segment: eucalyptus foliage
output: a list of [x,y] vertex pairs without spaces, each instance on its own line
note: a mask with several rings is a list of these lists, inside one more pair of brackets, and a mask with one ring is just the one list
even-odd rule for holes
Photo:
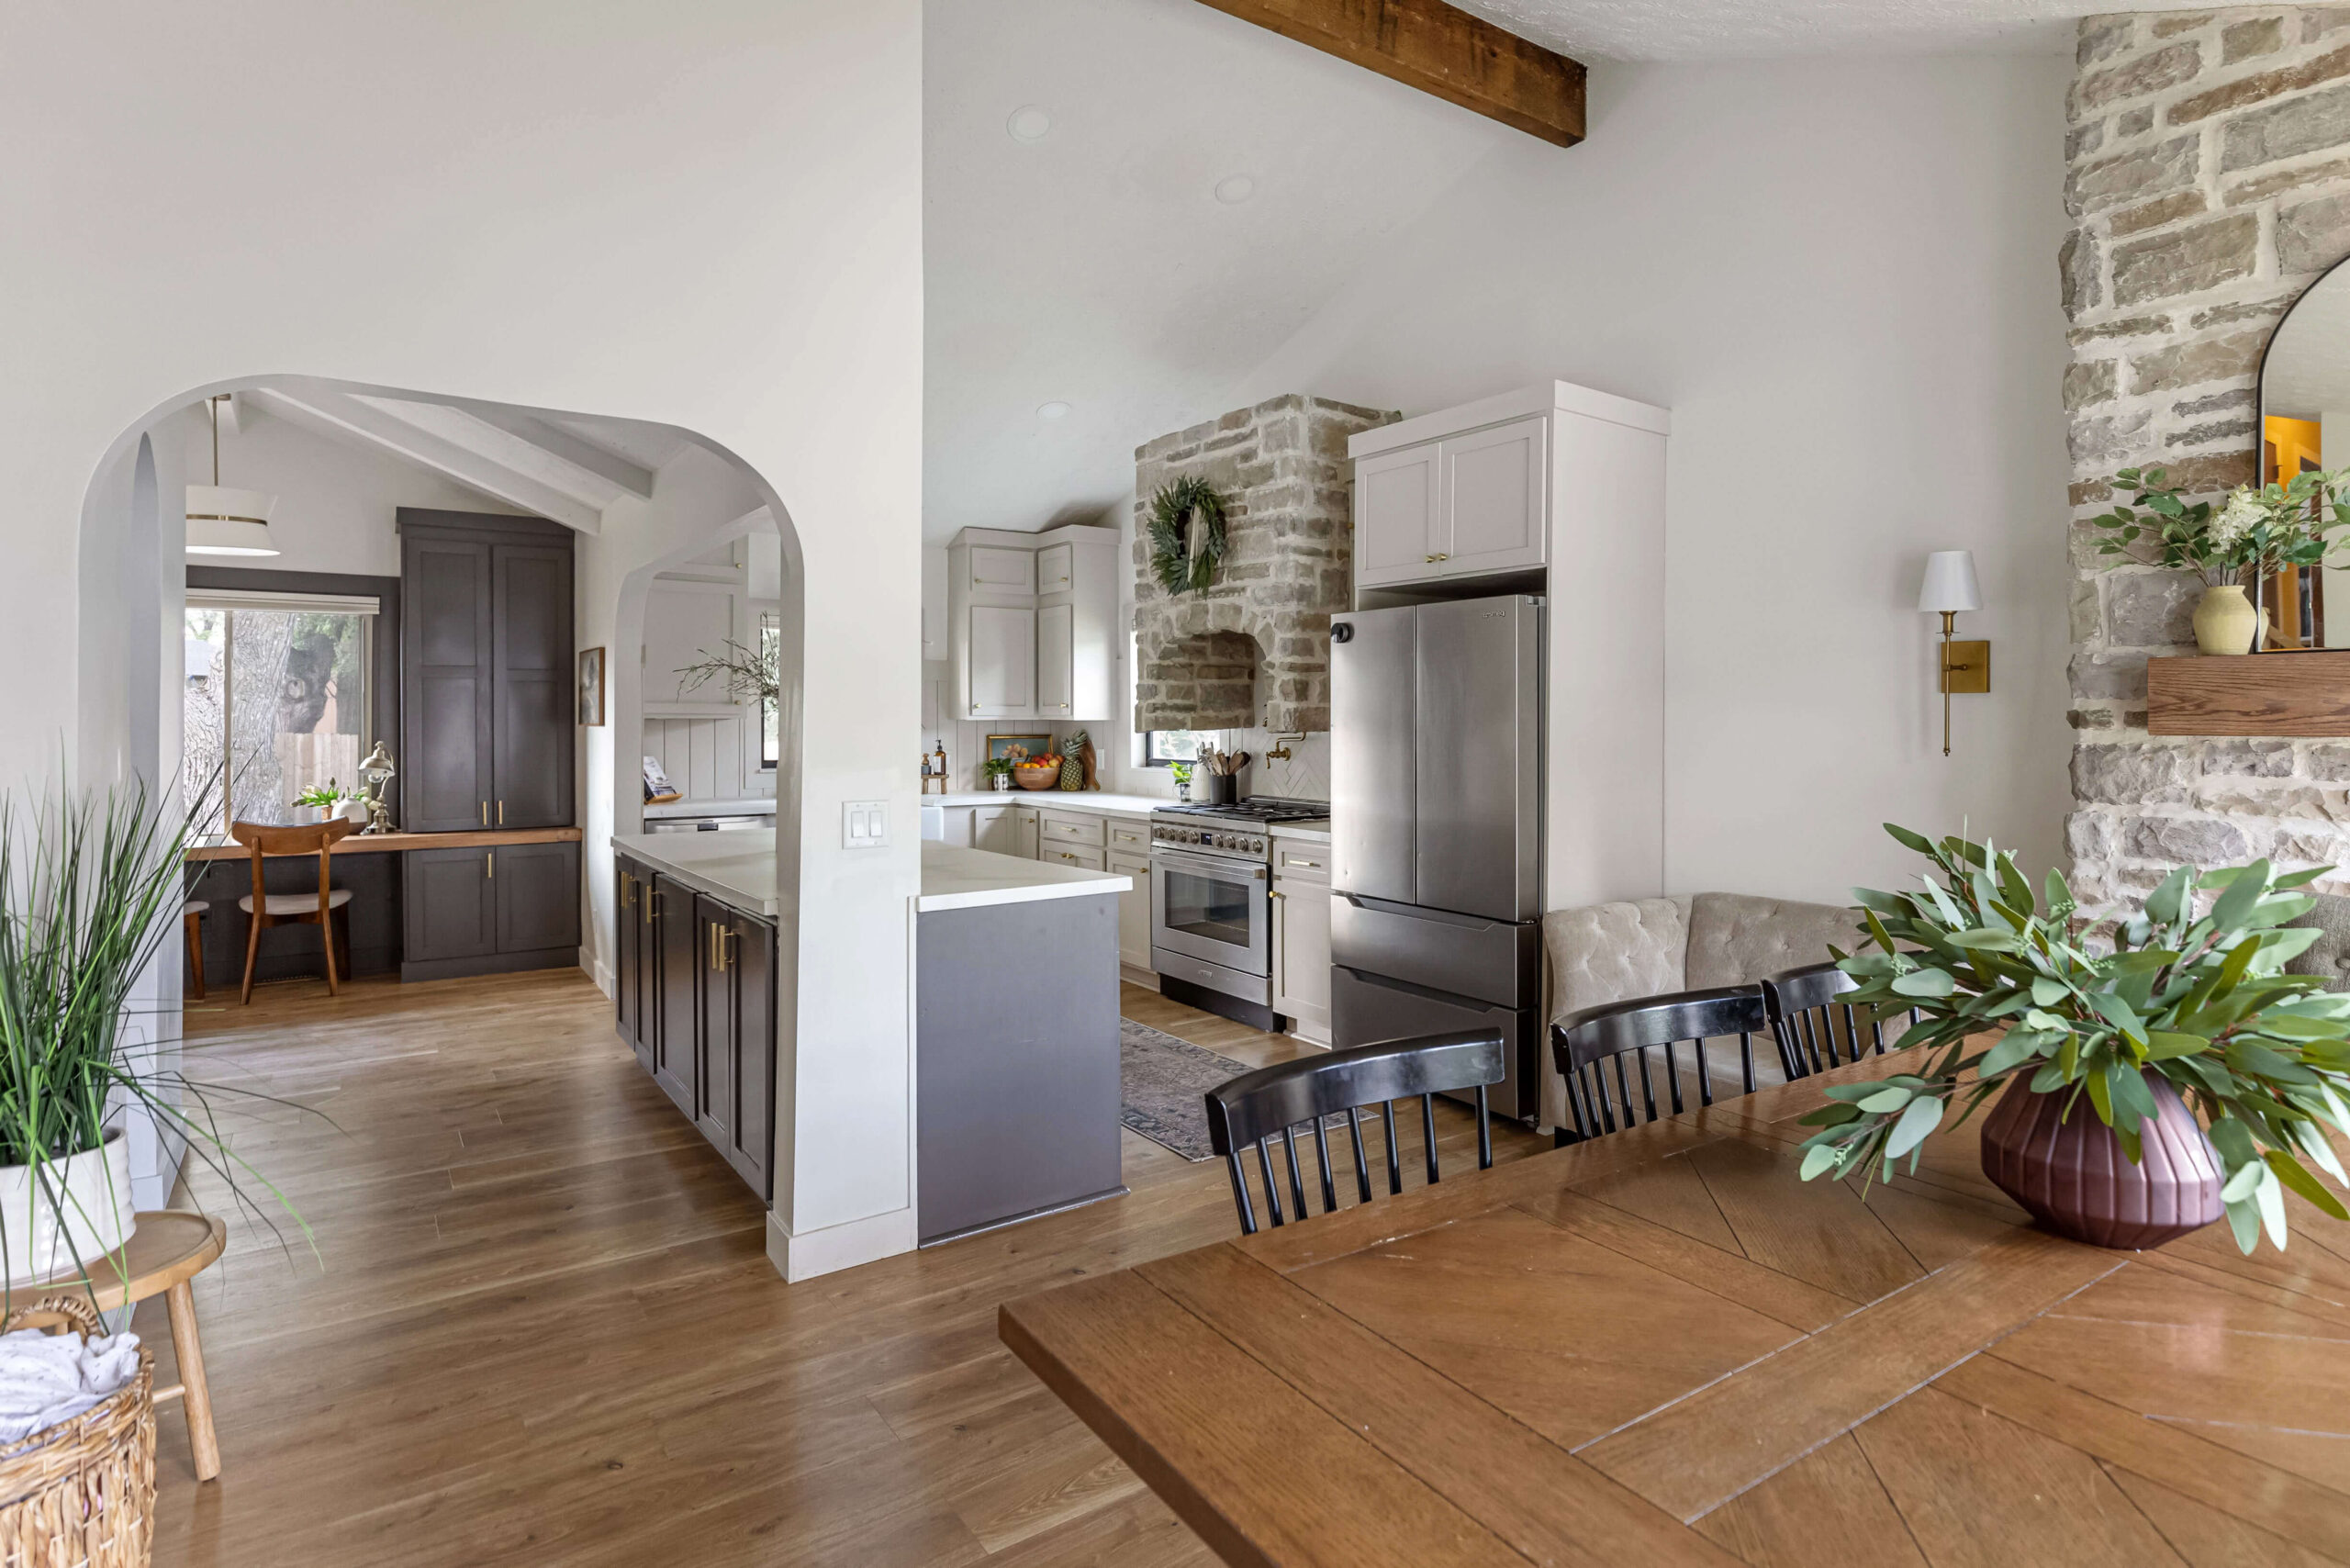
[[[28,809],[11,797],[0,800],[0,1165],[32,1167],[34,1193],[64,1223],[63,1160],[100,1147],[130,1105],[143,1106],[162,1127],[185,1137],[190,1152],[225,1178],[236,1199],[255,1214],[246,1185],[257,1182],[293,1215],[291,1206],[229,1148],[214,1118],[210,1095],[248,1092],[193,1082],[173,1068],[157,1066],[132,1027],[134,986],[168,942],[180,935],[185,854],[193,826],[218,810],[218,794],[207,789],[176,823],[152,803],[142,782],[100,795],[57,787]],[[0,1212],[0,1237],[17,1215]]]
[[2225,869],[2175,868],[2107,941],[2091,942],[2065,879],[2052,868],[2038,899],[2009,853],[1953,836],[1937,842],[1888,823],[1890,834],[1933,863],[1915,892],[1855,891],[1874,948],[1839,960],[1862,985],[1849,999],[1883,1019],[1919,1014],[1897,1046],[1932,1047],[1923,1071],[1825,1089],[1834,1103],[1803,1118],[1822,1129],[1804,1145],[1803,1179],[1917,1159],[1921,1144],[1963,1101],[1955,1126],[2019,1075],[2028,1074],[2031,1092],[2066,1095],[2068,1114],[2085,1098],[2135,1163],[2142,1157],[2141,1126],[2157,1109],[2144,1073],[2159,1073],[2199,1114],[2224,1165],[2227,1213],[2240,1248],[2251,1252],[2264,1226],[2280,1249],[2286,1243],[2285,1188],[2340,1219],[2350,1213],[2303,1160],[2350,1187],[2327,1130],[2350,1131],[2350,995],[2326,991],[2318,977],[2282,972],[2320,934],[2284,925],[2314,905],[2301,889],[2332,867],[2277,875],[2266,860]]
[[2350,503],[2337,498],[2350,485],[2350,473],[2310,471],[2260,487],[2238,487],[2218,509],[2209,499],[2188,503],[2161,466],[2121,470],[2110,483],[2132,498],[2090,521],[2092,526],[2109,534],[2098,545],[2098,553],[2199,574],[2211,586],[2261,579],[2287,566],[2313,566],[2322,562],[2330,546],[2329,531],[2350,525]]

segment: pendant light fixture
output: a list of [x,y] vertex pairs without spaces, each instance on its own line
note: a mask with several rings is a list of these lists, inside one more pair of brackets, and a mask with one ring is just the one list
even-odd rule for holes
[[264,492],[222,487],[219,483],[219,405],[230,395],[218,394],[207,400],[212,426],[212,484],[186,486],[186,554],[193,555],[241,556],[272,556],[281,554],[272,539],[268,520],[276,498]]

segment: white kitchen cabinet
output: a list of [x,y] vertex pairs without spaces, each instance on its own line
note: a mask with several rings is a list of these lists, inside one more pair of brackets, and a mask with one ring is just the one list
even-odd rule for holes
[[1119,712],[1117,672],[1119,572],[1116,532],[1094,526],[1069,526],[1030,534],[996,530],[965,529],[949,547],[949,648],[955,668],[953,711],[964,719],[1028,719],[1082,723],[1112,722]]
[[1067,719],[1072,716],[1074,668],[1074,608],[1068,603],[1044,605],[1035,613],[1037,711],[1046,719]]
[[1006,852],[1033,860],[1041,858],[1040,813],[1038,808],[1032,806],[1014,806],[1010,808],[1013,822],[1013,847]]
[[1438,442],[1438,458],[1442,532],[1433,548],[1444,575],[1474,575],[1540,567],[1545,562],[1545,418],[1535,416]]
[[943,825],[941,842],[950,846],[968,848],[976,847],[974,814],[976,808],[966,806],[946,806],[942,809]]
[[1103,849],[1048,843],[1040,857],[1045,863],[1058,865],[1066,864],[1083,869],[1097,871],[1106,871],[1106,853]]
[[1033,609],[991,605],[970,606],[967,625],[968,717],[983,719],[1029,717],[1035,713],[1035,613]]
[[1331,1000],[1330,893],[1326,846],[1315,844],[1277,840],[1272,890],[1271,949],[1273,1011],[1292,1020],[1290,1033],[1311,1042],[1326,1045],[1330,1040]]
[[1151,862],[1147,855],[1112,849],[1107,855],[1107,870],[1131,878],[1134,886],[1119,895],[1119,952],[1121,963],[1143,971],[1152,969],[1150,889]]
[[1354,475],[1354,570],[1358,588],[1397,588],[1542,569],[1555,557],[1585,566],[1597,555],[1617,552],[1609,534],[1643,538],[1662,526],[1656,478],[1671,421],[1665,410],[1561,382],[1552,382],[1358,433],[1348,440]]
[[1422,580],[1432,575],[1438,519],[1438,453],[1434,442],[1359,459],[1355,466],[1354,564],[1358,586],[1370,587]]

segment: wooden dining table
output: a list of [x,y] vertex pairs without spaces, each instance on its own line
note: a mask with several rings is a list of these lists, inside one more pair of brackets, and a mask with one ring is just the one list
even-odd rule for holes
[[1919,1168],[1885,1181],[1798,1182],[1796,1151],[1823,1083],[1900,1070],[1899,1054],[1499,1167],[1225,1242],[1013,1301],[1000,1309],[1000,1337],[1226,1562],[1237,1564],[1736,1564],[1873,1568],[1882,1564],[2296,1564],[2350,1562],[2350,1228],[2290,1198],[2290,1248],[2241,1256],[2224,1222],[2145,1253],[2097,1249],[2041,1231],[1980,1173],[1977,1118],[1928,1140]]

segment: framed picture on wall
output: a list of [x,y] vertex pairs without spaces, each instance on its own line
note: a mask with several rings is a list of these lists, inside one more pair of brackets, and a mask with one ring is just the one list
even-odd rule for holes
[[990,734],[986,736],[986,760],[995,760],[1007,756],[1014,745],[1021,747],[1024,755],[1033,756],[1045,755],[1052,751],[1052,735],[1048,734]]
[[583,651],[578,655],[577,722],[585,726],[602,726],[606,722],[605,648],[599,646]]

